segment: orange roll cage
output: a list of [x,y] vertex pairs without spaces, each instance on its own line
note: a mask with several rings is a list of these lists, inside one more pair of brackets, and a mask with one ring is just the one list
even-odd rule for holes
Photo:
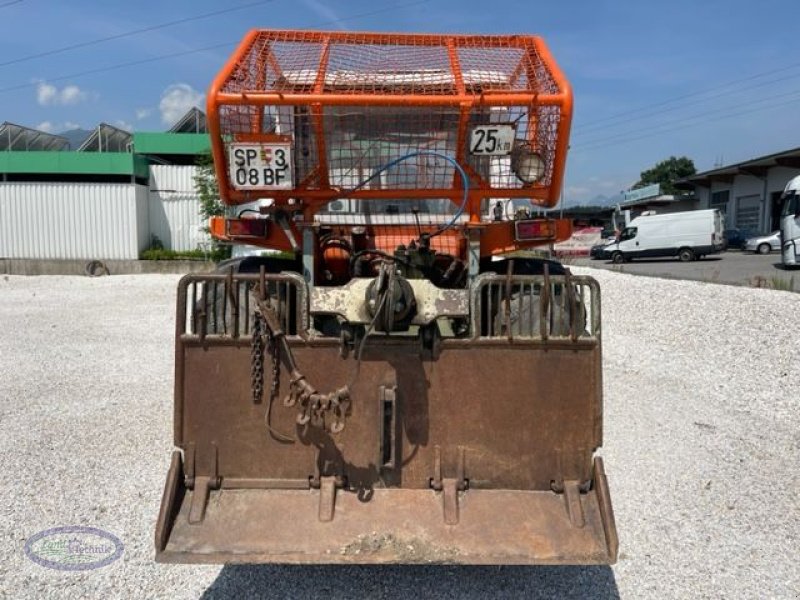
[[[208,123],[221,199],[232,206],[270,197],[276,210],[287,206],[306,223],[312,223],[315,215],[334,199],[411,201],[425,199],[447,199],[459,206],[464,198],[463,182],[457,173],[428,165],[432,176],[397,176],[395,181],[356,189],[335,180],[337,170],[376,167],[382,157],[398,158],[386,149],[405,129],[413,150],[435,148],[450,155],[467,173],[469,185],[465,210],[470,226],[480,226],[487,200],[526,198],[545,209],[558,203],[565,168],[572,111],[572,89],[540,37],[527,35],[455,35],[276,30],[251,30],[212,83],[208,93]],[[232,183],[228,169],[228,151],[232,144],[287,141],[293,144],[294,179],[290,189],[241,189]],[[473,155],[470,150],[470,128],[497,122],[514,127],[515,141],[542,157],[544,175],[534,183],[525,183],[512,172],[510,160]],[[533,245],[514,243],[513,232],[505,225],[486,237],[499,247]],[[214,235],[226,240],[223,220],[211,224]],[[568,238],[571,227],[562,223],[555,228],[560,239]],[[480,228],[497,228],[498,224],[481,223]]]

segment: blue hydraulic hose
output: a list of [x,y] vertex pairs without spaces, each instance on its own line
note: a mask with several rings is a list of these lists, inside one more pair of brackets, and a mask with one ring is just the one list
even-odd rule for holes
[[451,220],[431,235],[433,237],[440,234],[453,226],[464,212],[468,200],[469,184],[469,180],[463,168],[451,157],[445,154],[434,151],[423,150],[410,153],[393,160],[377,170],[369,177],[350,190],[341,194],[344,196],[362,188],[382,173],[396,165],[408,159],[420,156],[432,156],[443,159],[453,165],[460,175],[463,183],[463,199],[461,204]]

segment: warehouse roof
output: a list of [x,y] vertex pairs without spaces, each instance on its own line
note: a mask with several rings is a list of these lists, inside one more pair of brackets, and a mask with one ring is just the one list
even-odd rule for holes
[[113,126],[106,123],[100,123],[94,130],[83,142],[77,150],[79,152],[130,152],[131,134],[127,131]]
[[692,189],[697,186],[708,187],[713,181],[732,182],[735,175],[750,175],[763,178],[769,168],[779,166],[794,168],[800,168],[800,147],[780,152],[762,156],[742,162],[695,174],[676,182],[675,186],[684,189]]
[[0,124],[0,151],[56,151],[68,149],[69,141],[64,137],[7,122]]
[[169,131],[171,133],[207,133],[206,117],[205,113],[196,107],[192,107],[183,117],[177,121]]
[[114,180],[127,177],[148,178],[148,162],[161,162],[169,164],[195,164],[196,155],[210,151],[210,141],[206,129],[205,113],[193,107],[167,132],[141,132],[132,134],[126,130],[101,122],[80,145],[77,151],[69,151],[69,140],[65,137],[6,122],[0,125],[0,174],[20,180],[60,180],[87,179]]

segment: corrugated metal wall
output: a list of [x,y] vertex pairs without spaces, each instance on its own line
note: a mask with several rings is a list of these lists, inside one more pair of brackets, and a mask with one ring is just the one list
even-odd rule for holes
[[200,201],[195,191],[194,180],[196,168],[192,166],[151,165],[149,201],[149,225],[151,235],[157,237],[165,248],[175,250],[192,250],[209,241],[209,237],[203,230],[206,224],[204,219],[200,217]]
[[210,241],[204,230],[205,222],[200,215],[200,201],[194,190],[195,167],[152,165],[149,186],[129,184],[42,182],[0,183],[0,258],[69,259],[138,259],[141,252],[150,246],[155,235],[167,250],[193,250]]
[[147,206],[148,194],[147,187],[131,184],[83,183],[21,183],[0,183],[0,257],[12,258],[61,259],[136,259],[149,241]]

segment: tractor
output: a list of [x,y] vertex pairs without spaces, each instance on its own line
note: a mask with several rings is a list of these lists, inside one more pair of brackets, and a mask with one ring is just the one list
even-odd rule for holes
[[526,35],[469,35],[253,30],[244,39],[209,88],[207,116],[217,179],[227,214],[210,219],[210,232],[218,241],[258,248],[258,252],[220,265],[216,273],[187,275],[178,284],[175,341],[174,445],[155,533],[156,560],[177,563],[346,563],[611,564],[616,562],[618,541],[607,480],[598,450],[603,441],[600,288],[593,278],[574,274],[549,256],[546,248],[571,236],[571,221],[552,218],[563,180],[572,112],[572,91],[541,37]]

